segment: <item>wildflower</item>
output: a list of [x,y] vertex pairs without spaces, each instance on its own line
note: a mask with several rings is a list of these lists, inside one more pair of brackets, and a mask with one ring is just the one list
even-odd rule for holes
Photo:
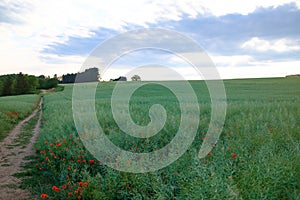
[[135,147],[136,151],[137,151],[139,147],[137,146]]
[[60,190],[61,189],[56,186],[53,186],[52,189],[54,191],[59,192]]
[[73,169],[70,167],[69,166],[68,171],[71,171]]
[[48,141],[46,141],[45,144],[48,145]]
[[121,193],[121,190],[116,191],[119,193]]
[[213,154],[210,152],[206,155],[211,156]]
[[78,163],[82,162],[80,161],[82,160],[77,160]]
[[36,166],[37,167],[40,165],[37,163]]
[[88,186],[88,182],[84,182],[83,185],[83,187],[87,188]]
[[61,145],[61,143],[57,142],[56,145],[56,147],[60,147]]
[[83,183],[84,182],[79,182],[79,186],[82,187]]
[[81,196],[78,196],[77,199],[80,200],[81,200]]
[[237,155],[236,153],[233,153],[232,156],[233,159],[236,159]]
[[40,197],[44,199],[44,198],[48,198],[48,195],[46,194],[41,194]]
[[62,188],[64,190],[68,187],[65,185],[63,185]]
[[50,146],[52,147],[53,145],[51,142]]
[[42,171],[42,168],[39,168],[40,171]]
[[68,196],[72,197],[74,195],[72,194],[74,193],[70,192],[69,191]]
[[130,189],[130,185],[128,184],[126,184],[126,189]]
[[45,160],[48,161],[49,161],[49,158],[47,156]]
[[98,164],[99,163],[102,161],[98,160]]
[[89,160],[90,163],[94,163],[94,160]]

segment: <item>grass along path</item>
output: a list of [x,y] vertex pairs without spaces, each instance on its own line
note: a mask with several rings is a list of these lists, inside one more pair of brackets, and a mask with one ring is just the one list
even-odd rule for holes
[[18,185],[21,181],[21,180],[13,176],[14,174],[18,173],[22,170],[21,166],[31,160],[25,160],[26,157],[29,157],[35,154],[33,147],[38,135],[40,127],[42,112],[41,108],[42,102],[42,98],[40,102],[38,109],[37,107],[32,114],[18,124],[0,144],[0,199],[6,199],[4,200],[15,199],[30,199],[30,194],[28,191],[20,189]]
[[38,105],[40,97],[39,95],[19,95],[17,96],[12,96],[0,97],[0,141],[4,140],[6,137],[18,123],[24,119],[28,116],[35,110]]

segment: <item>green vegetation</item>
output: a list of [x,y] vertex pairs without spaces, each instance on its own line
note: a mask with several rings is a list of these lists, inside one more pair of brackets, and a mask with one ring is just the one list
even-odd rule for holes
[[20,121],[32,113],[32,112],[36,107],[38,103],[40,97],[37,95],[20,95],[18,96],[0,97],[0,141],[4,139],[12,128]]
[[37,89],[47,89],[54,88],[58,85],[58,81],[57,77],[53,78],[47,78],[44,76],[36,77],[36,76],[19,73],[20,74],[14,74],[4,75],[0,76],[0,96],[20,95],[25,94],[31,94],[38,93]]
[[9,146],[20,146],[21,148],[25,148],[30,142],[30,140],[33,134],[33,129],[34,129],[39,118],[39,114],[37,113],[36,115],[27,122],[26,122],[22,128],[21,132],[17,136],[14,140],[12,144]]
[[[73,121],[72,108],[72,85],[66,86],[64,92],[52,93],[44,96],[43,119],[43,126],[36,146],[39,155],[35,164],[31,163],[34,171],[32,179],[27,179],[26,185],[37,195],[51,199],[149,199],[300,199],[300,134],[300,93],[300,78],[278,78],[270,79],[228,80],[224,81],[226,87],[228,107],[225,125],[218,143],[208,156],[200,160],[196,158],[203,140],[208,136],[207,131],[210,120],[210,98],[204,81],[191,81],[192,86],[197,93],[201,110],[201,120],[196,138],[186,153],[174,163],[163,169],[152,173],[134,174],[121,172],[107,167],[95,159],[84,147],[79,138]],[[138,124],[146,125],[150,120],[148,113],[151,105],[158,103],[165,107],[168,117],[165,127],[156,135],[148,139],[140,139],[134,138],[120,131],[113,119],[110,106],[112,90],[115,84],[112,82],[99,84],[96,95],[96,107],[98,120],[109,139],[121,148],[134,152],[148,152],[162,147],[169,143],[176,133],[180,118],[179,102],[173,94],[165,88],[156,84],[152,84],[141,87],[133,95],[130,102],[130,109],[133,120]],[[122,84],[141,84],[138,82],[121,83]],[[181,82],[172,82],[176,85]]]

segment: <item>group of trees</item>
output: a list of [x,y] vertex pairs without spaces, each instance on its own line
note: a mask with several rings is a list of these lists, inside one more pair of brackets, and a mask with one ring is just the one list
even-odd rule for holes
[[68,74],[62,76],[62,79],[61,83],[75,83],[75,80],[77,83],[86,82],[95,82],[99,81],[100,77],[99,70],[98,68],[91,68],[87,69],[83,72]]
[[[35,93],[39,89],[46,89],[55,88],[59,82],[64,84],[68,83],[83,82],[94,82],[99,81],[100,77],[99,70],[98,68],[90,68],[82,72],[63,75],[60,82],[55,74],[53,78],[43,76],[42,75],[38,77],[21,73],[17,74],[13,74],[5,75],[0,76],[0,96],[16,95],[25,94]],[[141,79],[139,75],[134,75],[131,79],[134,81],[140,81]],[[115,81],[127,81],[126,77],[121,77],[118,79],[112,79]]]
[[58,82],[57,78],[51,78],[43,76],[37,77],[36,76],[19,73],[20,74],[12,74],[0,76],[0,96],[17,95],[24,94],[28,94],[35,93],[37,89],[47,89],[52,88],[57,86]]

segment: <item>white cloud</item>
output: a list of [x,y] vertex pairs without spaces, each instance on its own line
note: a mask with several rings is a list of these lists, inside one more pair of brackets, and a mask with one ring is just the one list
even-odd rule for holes
[[250,49],[258,51],[267,51],[286,52],[291,51],[300,50],[300,45],[295,45],[296,42],[284,38],[282,39],[271,41],[261,39],[257,37],[254,37],[247,41],[240,46],[245,49]]
[[287,3],[292,3],[292,2],[296,3],[296,4],[299,9],[300,5],[300,2],[297,0],[262,0],[264,1],[258,0],[250,0],[252,1],[246,0],[225,0],[227,1],[221,0],[208,0],[210,1],[204,0],[197,0],[199,5],[205,5],[205,6],[212,14],[216,16],[220,16],[232,13],[237,13],[241,14],[246,15],[252,12],[256,9],[260,7],[265,7],[263,8],[270,7],[277,7],[283,5]]
[[213,62],[214,62],[217,67],[227,66],[228,67],[236,67],[241,66],[250,65],[253,63],[253,59],[251,56],[247,55],[241,55],[229,56],[215,55],[211,55],[211,58]]

